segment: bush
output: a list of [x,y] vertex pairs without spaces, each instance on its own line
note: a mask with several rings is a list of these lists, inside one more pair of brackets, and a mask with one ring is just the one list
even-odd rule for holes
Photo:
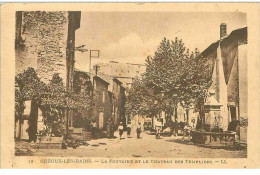
[[248,125],[248,118],[246,118],[240,117],[240,126],[242,126],[247,127]]

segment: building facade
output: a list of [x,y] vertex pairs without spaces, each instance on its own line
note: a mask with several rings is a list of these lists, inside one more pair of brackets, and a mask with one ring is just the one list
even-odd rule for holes
[[101,63],[96,65],[95,64],[93,68],[99,72],[101,72],[114,77],[121,81],[125,87],[131,87],[131,85],[134,79],[139,78],[141,78],[141,76],[146,70],[146,66],[142,64],[124,63],[122,63],[114,61],[110,61],[109,63]]
[[107,75],[102,77],[111,77],[107,79],[110,83],[110,89],[112,91],[112,95],[113,107],[112,111],[114,123],[116,126],[120,123],[118,122],[123,122],[124,126],[128,121],[130,121],[132,117],[126,115],[125,110],[126,97],[127,93],[127,88],[130,88],[132,83],[136,79],[140,79],[142,74],[146,71],[146,66],[142,64],[124,63],[122,63],[114,61],[110,61],[109,63],[103,63],[97,64],[93,66],[93,74],[105,75]]
[[[240,120],[241,118],[248,119],[247,107],[248,103],[247,94],[247,86],[248,82],[247,77],[247,27],[235,30],[228,35],[227,34],[227,24],[220,24],[220,40],[213,43],[200,54],[208,61],[207,63],[210,68],[207,76],[210,76],[212,80],[212,84],[208,90],[208,98],[204,100],[204,105],[196,105],[189,109],[183,109],[180,105],[177,109],[177,115],[172,115],[172,121],[176,119],[180,122],[188,122],[190,126],[196,127],[197,124],[202,124],[197,120],[204,118],[202,123],[212,125],[210,126],[217,125],[225,131],[227,131],[229,123],[234,120]],[[209,117],[209,112],[205,107],[211,97],[209,96],[210,92],[214,92],[214,97],[216,101],[215,107],[220,106],[220,109],[215,111],[216,116]]]
[[[92,101],[93,87],[89,73],[75,69],[74,72],[73,88],[74,92],[80,94],[80,93],[87,94]],[[90,125],[92,113],[92,109],[91,106],[89,110],[78,110],[73,112],[73,114],[70,119],[70,127],[78,128],[82,128],[86,130],[90,130]]]
[[95,105],[93,109],[94,109],[94,113],[92,113],[96,116],[95,118],[102,123],[103,127],[100,126],[100,129],[105,129],[108,118],[111,118],[114,124],[115,128],[119,125],[120,122],[126,123],[125,112],[125,106],[126,100],[125,89],[122,82],[112,76],[105,74],[101,72],[97,72],[97,73],[98,74],[93,76],[94,91],[94,98],[93,98]]
[[[16,14],[15,46],[15,71],[16,75],[26,70],[30,67],[35,69],[39,78],[45,83],[48,84],[52,78],[54,74],[59,74],[67,88],[67,89],[71,89],[73,82],[74,60],[75,36],[75,32],[80,26],[80,22],[81,12],[63,12],[59,11],[55,12],[35,11],[17,11]],[[33,127],[33,141],[36,137],[37,127],[32,125],[37,125],[38,117],[42,114],[36,103],[30,102],[31,104],[28,108],[31,106],[29,120],[31,124],[27,127]],[[24,122],[22,119],[17,126],[21,128]],[[17,137],[21,137],[21,133],[16,133]],[[16,128],[16,131],[20,131],[20,128]]]
[[125,107],[126,100],[125,89],[122,85],[122,82],[117,79],[118,78],[113,78],[112,98],[113,106],[113,110],[112,108],[113,114],[113,118],[115,126],[118,126],[120,122],[123,122],[124,126],[126,124]]
[[108,90],[109,82],[101,78],[101,77],[97,75],[93,77],[94,91],[93,97],[94,103],[92,120],[95,120],[98,126],[99,130],[105,130],[106,128],[106,124],[108,120],[108,118],[111,118],[112,116],[112,95],[110,91]]
[[219,122],[223,130],[227,130],[229,123],[233,120],[238,120],[242,117],[247,118],[247,65],[247,27],[239,29],[232,31],[229,36],[226,34],[227,28],[226,24],[220,24],[220,40],[210,45],[207,49],[202,52],[202,55],[207,58],[211,67],[211,72],[208,73],[212,78],[212,84],[209,90],[214,90],[216,99],[221,105],[220,112],[221,118]]
[[80,12],[43,12],[39,11],[31,12],[18,11],[16,14],[16,29],[15,44],[16,70],[16,74],[21,72],[29,67],[34,68],[37,72],[38,75],[44,83],[49,83],[49,81],[52,77],[54,73],[58,73],[63,80],[66,85],[71,85],[73,79],[74,61],[75,36],[75,32],[80,26]]

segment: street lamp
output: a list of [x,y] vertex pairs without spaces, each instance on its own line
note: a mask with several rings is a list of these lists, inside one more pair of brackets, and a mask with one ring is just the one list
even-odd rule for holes
[[78,46],[71,49],[66,49],[69,51],[79,51],[83,53],[88,51],[88,49],[83,48],[87,45],[80,45],[82,46]]

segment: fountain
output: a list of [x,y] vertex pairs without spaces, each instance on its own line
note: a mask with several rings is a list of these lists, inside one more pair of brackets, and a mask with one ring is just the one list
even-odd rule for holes
[[223,105],[218,102],[215,97],[215,93],[214,89],[209,91],[209,96],[207,99],[206,103],[204,104],[205,114],[205,120],[203,126],[203,128],[199,130],[195,130],[191,131],[192,140],[194,143],[201,144],[206,145],[204,146],[223,147],[231,146],[234,144],[235,138],[235,133],[233,132],[223,131],[223,116],[221,116],[221,108]]

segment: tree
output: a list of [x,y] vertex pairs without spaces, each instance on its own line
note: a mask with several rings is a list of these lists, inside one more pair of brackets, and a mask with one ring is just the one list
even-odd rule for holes
[[40,81],[39,77],[38,77],[36,72],[33,68],[29,67],[28,69],[23,71],[23,72],[16,75],[15,80],[17,86],[15,100],[16,104],[15,113],[21,124],[23,110],[25,109],[24,102],[24,101],[29,100],[31,100],[31,111],[29,119],[29,126],[28,131],[29,137],[29,141],[36,141],[37,124],[38,112],[38,106],[40,102],[40,95],[46,87],[44,83]]
[[28,69],[23,71],[23,72],[16,75],[15,80],[16,83],[19,88],[24,100],[32,100],[33,98],[37,98],[38,100],[39,94],[41,94],[43,92],[46,87],[46,85],[42,82],[40,80],[34,68],[29,67]]
[[165,111],[168,113],[172,113],[174,108],[180,105],[183,107],[187,108],[193,104],[197,99],[205,97],[207,89],[208,89],[211,83],[210,78],[208,75],[208,66],[206,60],[201,55],[197,49],[190,54],[188,49],[186,49],[182,40],[175,39],[175,41],[171,41],[164,38],[161,42],[154,56],[148,56],[146,60],[146,71],[142,76],[141,80],[134,82],[129,92],[127,106],[129,113],[135,113],[150,115],[158,112]]
[[52,132],[56,134],[57,135],[64,135],[65,127],[65,121],[68,119],[65,119],[65,110],[69,109],[70,111],[77,110],[88,110],[90,109],[92,104],[91,101],[92,101],[90,96],[87,92],[81,93],[78,94],[73,91],[66,90],[65,86],[64,86],[62,78],[57,74],[54,74],[52,79],[51,79],[49,84],[47,86],[47,91],[43,94],[43,98],[40,99],[42,99],[41,104],[45,112],[46,119],[46,123],[51,129],[52,127]]
[[15,92],[15,124],[18,120],[19,122],[18,121],[19,128],[18,132],[17,130],[16,132],[20,133],[21,131],[22,115],[24,111],[25,108],[23,96],[19,87],[16,87]]
[[42,111],[46,126],[50,128],[59,135],[63,134],[64,130],[64,125],[65,109],[69,109],[76,110],[85,109],[87,110],[91,108],[92,104],[91,96],[85,92],[86,93],[77,94],[73,91],[67,91],[60,76],[59,78],[59,74],[54,74],[52,78],[48,84],[43,83],[38,76],[36,71],[32,68],[29,68],[21,73],[17,74],[15,78],[17,86],[15,94],[15,120],[21,119],[22,114],[25,107],[24,105],[24,101],[31,100],[31,112],[29,122],[30,123],[28,132],[30,141],[35,141],[36,139],[37,128],[38,112],[39,107]]
[[127,90],[128,93],[126,103],[126,111],[128,114],[137,115],[137,114],[142,115],[152,116],[157,115],[159,111],[158,104],[158,100],[154,95],[152,89],[147,88],[145,80],[140,80],[136,79],[133,83],[131,88]]

